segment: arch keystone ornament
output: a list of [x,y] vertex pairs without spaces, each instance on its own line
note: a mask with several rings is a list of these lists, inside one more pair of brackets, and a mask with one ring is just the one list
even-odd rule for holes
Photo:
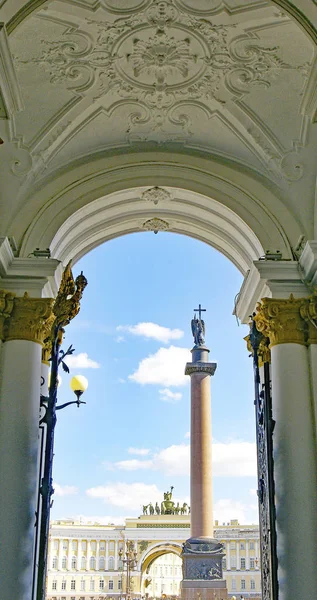
[[160,218],[155,217],[144,222],[142,226],[142,228],[148,231],[152,231],[156,234],[160,231],[167,231],[169,228],[169,224],[164,220]]

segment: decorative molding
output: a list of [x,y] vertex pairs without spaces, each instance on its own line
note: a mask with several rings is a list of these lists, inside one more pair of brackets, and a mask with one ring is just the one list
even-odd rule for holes
[[14,298],[12,311],[9,319],[4,322],[4,338],[6,342],[12,340],[25,340],[35,342],[42,345],[44,340],[49,334],[54,318],[53,310],[54,298],[30,298],[26,292],[22,298]]
[[217,363],[206,363],[201,362],[197,363],[187,363],[185,369],[185,375],[191,375],[197,373],[206,373],[212,376],[215,372],[217,367]]
[[[282,70],[302,70],[306,65],[294,66],[281,59],[278,46],[266,47],[252,31],[242,33],[236,24],[218,25],[207,19],[207,9],[195,6],[191,11],[185,2],[175,0],[136,2],[131,9],[117,7],[109,1],[104,0],[104,6],[109,12],[125,15],[124,19],[105,21],[86,19],[87,32],[74,27],[68,27],[62,39],[52,42],[45,41],[45,47],[39,56],[24,61],[23,57],[17,58],[17,62],[33,62],[49,69],[52,84],[65,82],[69,89],[82,96],[94,86],[92,92],[94,100],[117,94],[117,107],[124,103],[137,101],[142,110],[128,114],[127,140],[131,142],[142,141],[154,141],[160,143],[167,141],[183,142],[193,135],[191,120],[188,111],[192,107],[207,107],[213,100],[221,106],[228,101],[222,98],[238,99],[256,85],[269,87]],[[296,181],[303,173],[295,154],[278,157],[279,167],[286,178]],[[210,10],[217,12],[225,6],[230,11],[230,3],[215,0]],[[267,162],[273,158],[269,155],[276,153],[266,143],[262,149]],[[245,10],[245,6],[239,8],[234,4],[231,11]],[[253,133],[253,139],[261,134]]]
[[146,221],[142,224],[142,228],[148,231],[152,231],[156,234],[160,231],[166,231],[170,228],[169,223],[164,220],[160,218],[155,217]]
[[171,199],[171,193],[163,188],[156,186],[151,188],[150,188],[143,192],[141,198],[142,200],[151,201],[156,205],[161,201],[167,201]]
[[0,22],[0,84],[1,94],[3,98],[8,117],[10,118],[14,114],[24,109],[24,106],[17,78],[14,65],[8,43],[8,40],[5,25]]

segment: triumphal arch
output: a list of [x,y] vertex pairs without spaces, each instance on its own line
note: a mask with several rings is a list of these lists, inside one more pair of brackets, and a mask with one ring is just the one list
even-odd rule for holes
[[[316,416],[317,404],[317,344],[316,123],[317,93],[316,46],[317,2],[307,0],[1,0],[0,7],[0,335],[1,344],[0,465],[1,512],[0,575],[2,600],[29,600],[36,597],[35,540],[38,520],[37,501],[39,489],[39,406],[41,374],[47,367],[48,355],[42,350],[55,320],[54,307],[63,269],[72,258],[73,264],[93,247],[114,237],[137,231],[169,231],[196,237],[223,252],[245,276],[235,304],[235,314],[243,322],[253,321],[248,346],[254,360],[259,468],[259,499],[265,598],[284,600],[313,600],[317,587]],[[72,314],[85,282],[81,278],[80,289],[62,287]]]

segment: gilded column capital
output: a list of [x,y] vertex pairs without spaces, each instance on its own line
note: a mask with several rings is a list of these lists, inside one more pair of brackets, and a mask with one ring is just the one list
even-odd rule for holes
[[308,331],[307,344],[309,345],[313,344],[317,344],[317,291],[309,298],[305,300],[307,301],[301,306],[301,315],[307,324]]
[[289,299],[264,298],[256,307],[256,313],[254,317],[257,329],[265,336],[269,338],[270,342],[270,348],[275,345],[286,343],[294,343],[306,345],[307,341],[307,325],[301,314],[301,310],[307,301],[305,298],[295,299],[292,294]]
[[4,328],[6,320],[9,319],[13,309],[14,301],[15,294],[11,292],[4,290],[0,290],[0,340],[4,340]]
[[54,298],[30,298],[26,292],[23,297],[15,297],[13,301],[13,307],[10,319],[6,320],[4,327],[4,337],[5,341],[16,340],[24,340],[36,342],[42,345],[44,340],[49,336],[54,319],[53,308],[54,302]]

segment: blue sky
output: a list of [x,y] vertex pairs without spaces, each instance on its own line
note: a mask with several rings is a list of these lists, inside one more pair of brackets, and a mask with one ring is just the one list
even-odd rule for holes
[[106,522],[122,522],[123,517],[141,515],[141,505],[162,499],[164,492],[173,484],[175,498],[181,501],[189,500],[188,439],[190,410],[189,379],[183,373],[189,350],[193,345],[190,323],[194,310],[200,302],[205,309],[206,342],[211,351],[209,359],[219,363],[211,383],[212,402],[214,517],[222,523],[237,517],[242,523],[257,523],[255,437],[252,364],[242,338],[248,333],[248,328],[237,324],[232,312],[235,296],[242,284],[242,276],[231,262],[212,248],[196,240],[175,234],[146,232],[133,234],[112,240],[90,252],[73,267],[74,276],[83,270],[88,280],[79,315],[66,329],[64,348],[73,343],[76,351],[69,363],[72,375],[61,373],[62,382],[59,389],[59,404],[72,399],[69,382],[71,376],[80,373],[88,377],[89,385],[83,399],[88,403],[78,409],[74,406],[59,412],[55,438],[54,478],[55,492],[52,519],[73,517]]

